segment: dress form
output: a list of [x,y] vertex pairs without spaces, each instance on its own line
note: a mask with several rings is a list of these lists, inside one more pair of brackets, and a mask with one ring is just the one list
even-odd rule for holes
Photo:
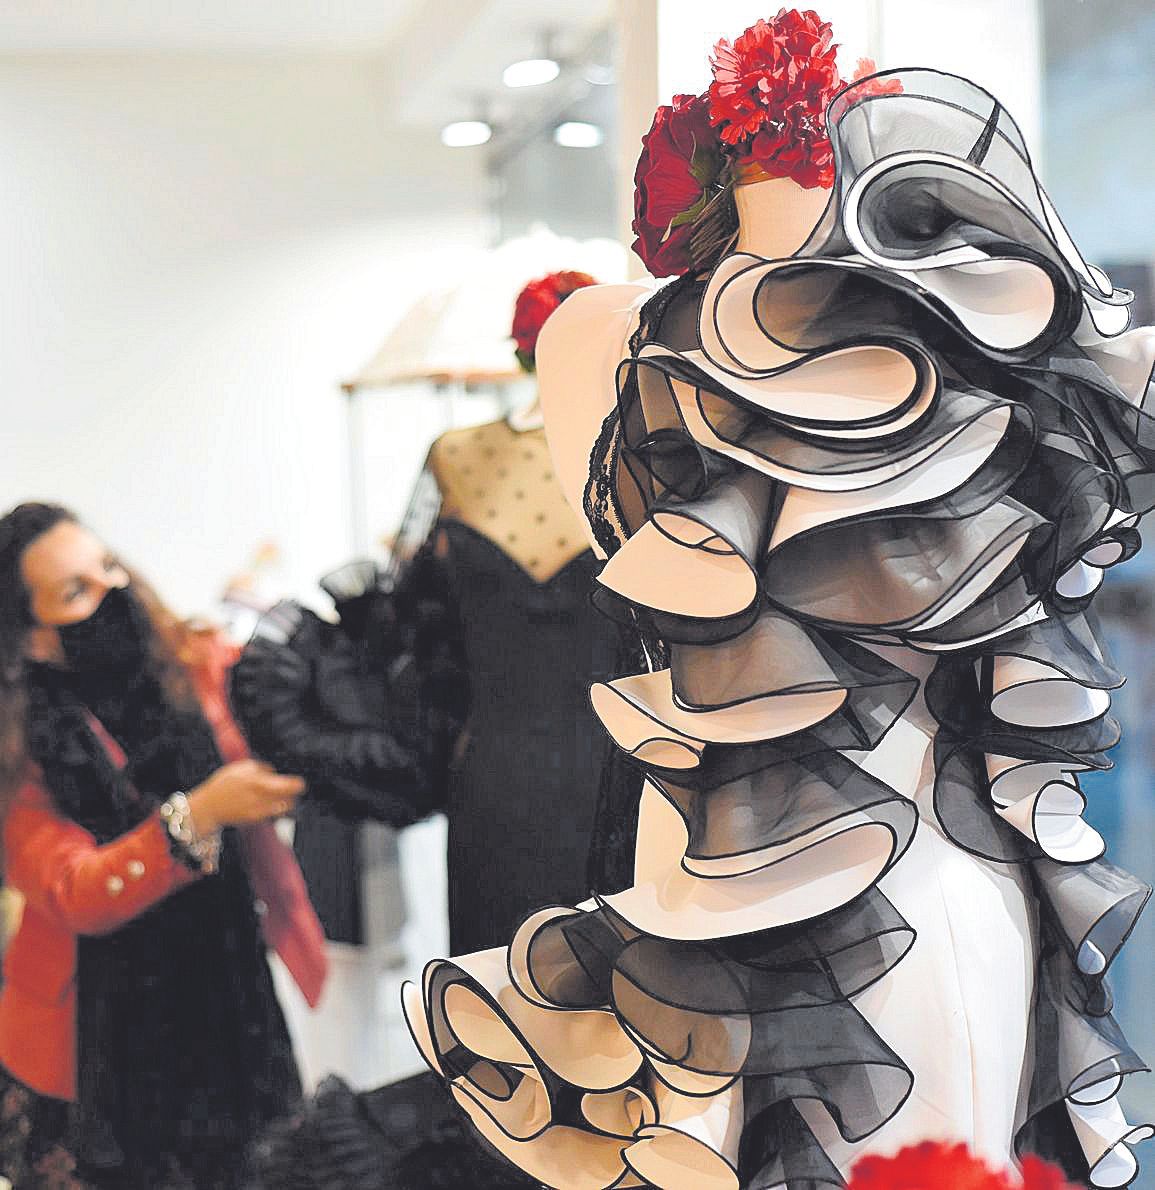
[[789,178],[769,178],[760,181],[736,186],[733,193],[739,221],[739,229],[736,250],[771,259],[780,259],[794,255],[804,244],[826,207],[830,192],[820,187],[805,189]]
[[447,789],[449,914],[452,949],[469,950],[499,942],[526,912],[543,902],[583,896],[594,813],[593,800],[572,797],[573,785],[596,786],[605,751],[586,693],[589,681],[612,670],[617,636],[588,603],[596,565],[580,523],[559,489],[542,427],[519,430],[507,419],[442,434],[430,450],[428,468],[441,495],[435,541],[458,609],[472,692],[471,709]]
[[538,583],[545,583],[588,547],[580,524],[566,504],[557,483],[543,429],[538,424],[519,431],[509,420],[501,419],[483,425],[447,432],[433,444],[428,462],[442,496],[441,518],[457,521],[492,542]]

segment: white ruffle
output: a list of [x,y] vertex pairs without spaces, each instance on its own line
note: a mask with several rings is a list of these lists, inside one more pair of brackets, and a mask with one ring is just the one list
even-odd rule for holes
[[[1105,1190],[1128,1185],[1136,1175],[1139,1164],[1128,1146],[1155,1136],[1155,1128],[1149,1125],[1132,1126],[1127,1121],[1116,1094],[1110,1093],[1099,1101],[1095,1102],[1097,1089],[1105,1084],[1098,1084],[1068,1097],[1066,1105],[1076,1136],[1088,1160],[1091,1186]],[[1116,1089],[1121,1080],[1112,1077],[1105,1082]]]
[[638,739],[660,739],[699,754],[704,743],[736,744],[761,742],[798,732],[829,717],[846,701],[845,689],[802,693],[770,694],[711,709],[691,709],[679,704],[673,690],[671,670],[661,670],[617,679],[592,687],[591,696],[594,710],[610,735],[630,752],[639,756]]
[[[473,1055],[467,1072],[449,1077],[451,1094],[480,1134],[494,1149],[546,1186],[559,1190],[606,1190],[647,1185],[672,1190],[739,1190],[736,1168],[743,1123],[741,1080],[698,1077],[644,1054],[611,1012],[549,1009],[523,995],[507,968],[504,951],[493,949],[456,962],[431,962],[424,975],[425,997],[410,984],[404,988],[405,1015],[420,1049],[435,1070],[445,1075],[431,1037],[442,1035],[442,1045],[463,1046]],[[549,1079],[554,1075],[582,1091],[579,1105],[586,1127],[554,1122]],[[524,924],[512,949],[512,967],[525,951],[526,939],[553,914],[575,911],[561,909],[537,915]],[[671,1070],[686,1075],[684,1091],[668,1084]]]

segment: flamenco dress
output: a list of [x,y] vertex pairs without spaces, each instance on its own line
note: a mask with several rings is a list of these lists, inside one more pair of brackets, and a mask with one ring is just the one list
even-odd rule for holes
[[592,688],[592,705],[615,744],[645,774],[631,880],[575,906],[546,906],[526,919],[507,946],[431,963],[403,997],[415,1043],[487,1144],[542,1184],[564,1190],[840,1187],[857,1157],[925,1139],[964,1140],[997,1165],[1036,1151],[1092,1187],[1125,1186],[1138,1172],[1130,1146],[1153,1130],[1126,1122],[1116,1096],[1125,1077],[1146,1069],[1112,1018],[1108,972],[1151,890],[1103,859],[1104,842],[1084,818],[1078,773],[1106,768],[1119,732],[1109,694],[1122,680],[1103,650],[1090,604],[1105,570],[1138,550],[1137,518],[1155,504],[1155,330],[1128,329],[1130,297],[1082,259],[1039,185],[1019,130],[996,99],[963,78],[907,69],[843,90],[827,111],[837,180],[806,241],[779,255],[750,251],[750,227],[706,276],[684,278],[652,295],[642,287],[590,288],[572,296],[542,335],[538,361],[550,438],[561,477],[585,472],[583,510],[607,561],[594,601],[644,643],[647,664]]

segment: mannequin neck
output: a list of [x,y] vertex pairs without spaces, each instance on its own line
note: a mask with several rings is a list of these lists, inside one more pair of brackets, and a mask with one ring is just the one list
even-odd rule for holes
[[831,192],[823,188],[804,189],[790,178],[771,178],[735,186],[734,196],[739,222],[738,250],[771,259],[780,259],[792,256],[803,246],[826,208]]

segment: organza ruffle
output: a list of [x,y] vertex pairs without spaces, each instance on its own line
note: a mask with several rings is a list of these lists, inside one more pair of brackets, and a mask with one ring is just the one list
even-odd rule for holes
[[648,306],[618,374],[617,409],[593,450],[589,508],[596,536],[610,554],[595,597],[601,609],[639,632],[652,666],[593,688],[592,704],[613,740],[645,773],[632,885],[577,908],[547,908],[524,923],[509,949],[431,964],[405,1005],[417,1042],[488,1142],[548,1187],[780,1187],[845,1184],[795,1107],[803,1099],[823,1103],[845,1141],[866,1139],[904,1106],[913,1074],[855,1006],[855,996],[895,968],[916,939],[877,885],[911,843],[919,812],[867,759],[913,702],[920,682],[871,646],[902,645],[934,659],[922,692],[935,723],[933,815],[953,844],[993,862],[1023,865],[1038,903],[1041,933],[1030,1098],[1017,1145],[1061,1156],[1070,1175],[1103,1187],[1126,1184],[1136,1169],[1128,1145],[1151,1131],[1125,1124],[1115,1097],[1123,1076],[1144,1068],[1112,1020],[1106,974],[1150,890],[1101,861],[1103,841],[1084,819],[1078,772],[1110,766],[1105,753],[1119,739],[1108,692],[1120,683],[1086,613],[1103,572],[1138,549],[1135,519],[1155,503],[1155,424],[1151,417],[1152,334],[1126,330],[1129,297],[1081,259],[1038,184],[1018,130],[994,98],[961,78],[920,70],[897,72],[900,92],[850,86],[828,113],[838,170],[834,197],[806,246],[790,261],[733,252],[701,282],[683,281]]

